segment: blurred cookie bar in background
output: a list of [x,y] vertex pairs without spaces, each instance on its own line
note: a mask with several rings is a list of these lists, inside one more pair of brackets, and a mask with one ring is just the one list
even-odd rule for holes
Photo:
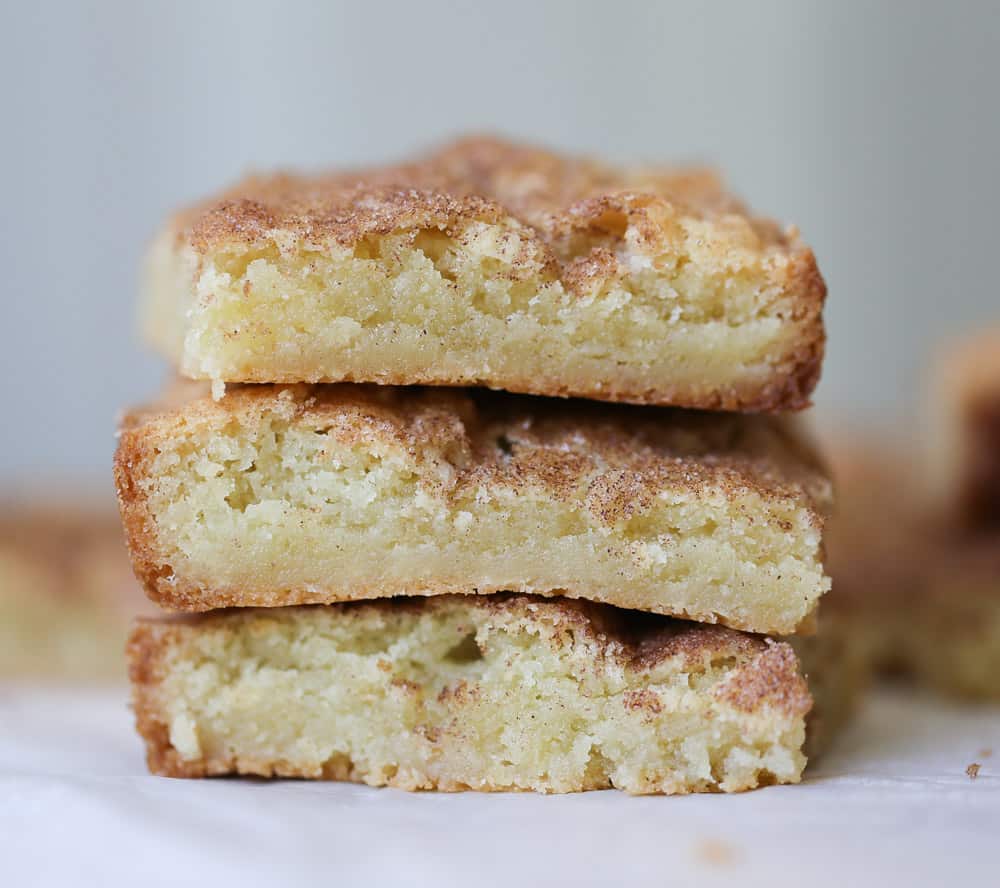
[[132,575],[113,498],[82,487],[74,487],[68,492],[47,487],[44,491],[21,490],[0,495],[0,679],[124,680],[124,646],[129,620],[149,607]]
[[990,529],[1000,534],[1000,331],[998,327],[949,344],[938,356],[932,371],[928,433],[929,453],[926,468],[935,510],[965,531],[980,532]]
[[835,513],[826,536],[832,591],[824,600],[819,621],[850,627],[844,634],[877,672],[902,674],[928,686],[961,697],[1000,700],[1000,329],[953,343],[934,365],[929,408],[917,424],[922,434],[865,431],[826,436],[836,492]]

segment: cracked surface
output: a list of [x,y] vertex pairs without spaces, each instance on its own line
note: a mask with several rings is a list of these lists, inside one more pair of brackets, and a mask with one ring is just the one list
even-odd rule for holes
[[482,598],[459,596],[323,607],[233,611],[138,624],[128,645],[138,727],[146,742],[151,771],[169,776],[198,777],[231,773],[350,780],[409,789],[574,791],[614,787],[636,794],[743,790],[769,783],[798,782],[805,760],[801,750],[811,700],[791,647],[764,638],[586,603],[501,595]]
[[412,163],[379,169],[314,176],[278,175],[252,178],[171,220],[150,251],[145,291],[147,338],[191,378],[230,382],[375,382],[387,384],[481,385],[527,393],[727,410],[784,411],[805,407],[819,375],[825,339],[821,314],[826,290],[812,253],[792,231],[753,216],[708,171],[617,168],[494,140],[470,138]]

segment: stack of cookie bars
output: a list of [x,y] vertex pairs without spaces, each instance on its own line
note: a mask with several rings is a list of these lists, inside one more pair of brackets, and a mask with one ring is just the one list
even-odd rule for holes
[[789,413],[807,406],[822,361],[824,283],[798,233],[751,216],[708,172],[621,169],[488,139],[469,139],[405,165],[355,173],[255,178],[174,218],[151,249],[146,304],[147,334],[185,379],[123,422],[115,468],[123,518],[137,575],[154,601],[183,615],[139,622],[128,645],[136,714],[153,772],[174,776],[244,774],[356,780],[411,789],[576,791],[614,786],[633,793],[736,790],[800,780],[810,694],[793,646],[768,637],[812,630],[818,598],[827,590],[821,532],[830,501],[829,481]]

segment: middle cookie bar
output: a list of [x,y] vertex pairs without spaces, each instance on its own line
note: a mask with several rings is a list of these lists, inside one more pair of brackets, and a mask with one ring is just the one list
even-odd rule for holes
[[116,459],[116,476],[125,526],[137,573],[154,601],[186,612],[233,606],[278,606],[398,596],[507,590],[585,599],[764,633],[792,633],[806,622],[829,583],[822,566],[822,528],[830,503],[830,482],[789,420],[532,398],[485,391],[332,385],[235,387],[219,402],[193,383],[171,391],[162,403],[126,416]]

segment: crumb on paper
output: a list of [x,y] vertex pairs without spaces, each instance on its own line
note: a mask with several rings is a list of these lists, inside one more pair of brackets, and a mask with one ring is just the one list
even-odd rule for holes
[[738,856],[735,847],[723,841],[712,839],[708,839],[700,842],[696,847],[696,855],[702,862],[713,865],[724,866],[733,864]]
[[977,755],[982,758],[990,758],[993,754],[992,748],[986,748],[980,749]]
[[981,767],[980,763],[974,762],[969,764],[965,772],[971,780],[975,780],[978,776]]

